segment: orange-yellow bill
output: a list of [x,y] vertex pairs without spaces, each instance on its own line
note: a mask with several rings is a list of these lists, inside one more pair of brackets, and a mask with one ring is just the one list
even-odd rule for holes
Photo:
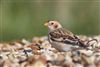
[[44,25],[44,26],[48,26],[48,22],[47,21]]

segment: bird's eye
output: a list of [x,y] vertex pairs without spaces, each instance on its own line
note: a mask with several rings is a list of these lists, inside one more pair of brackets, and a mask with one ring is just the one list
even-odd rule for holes
[[54,23],[51,23],[52,26]]

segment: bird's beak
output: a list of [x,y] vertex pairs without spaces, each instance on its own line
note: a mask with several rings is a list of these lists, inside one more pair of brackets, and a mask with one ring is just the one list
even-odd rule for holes
[[47,27],[48,26],[48,22],[47,22],[43,25]]

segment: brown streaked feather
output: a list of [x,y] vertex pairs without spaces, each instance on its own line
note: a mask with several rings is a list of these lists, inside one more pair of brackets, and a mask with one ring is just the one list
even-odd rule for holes
[[53,41],[66,43],[67,44],[74,44],[75,45],[76,44],[84,47],[85,46],[83,42],[80,42],[80,41],[77,36],[76,36],[72,33],[69,31],[64,30],[66,29],[60,28],[58,29],[53,31],[49,33],[50,35],[50,37],[49,38],[53,40]]
[[49,33],[52,38],[60,38],[61,37],[67,39],[65,38],[70,39],[74,39],[74,34],[69,31],[67,31],[63,28],[59,28],[59,29],[53,31]]

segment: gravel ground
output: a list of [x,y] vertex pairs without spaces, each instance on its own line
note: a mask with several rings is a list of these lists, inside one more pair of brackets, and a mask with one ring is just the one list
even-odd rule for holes
[[33,40],[32,38],[31,42],[25,39],[22,39],[22,41],[16,41],[9,43],[0,43],[0,67],[100,67],[100,36],[88,37],[82,35],[80,36],[79,37],[79,38],[85,41],[87,41],[93,39],[97,39],[97,41],[95,44],[93,41],[92,46],[93,47],[89,47],[92,49],[88,50],[79,48],[70,50],[71,51],[65,52],[60,52],[58,51],[50,45],[46,36],[40,37],[33,37]]

